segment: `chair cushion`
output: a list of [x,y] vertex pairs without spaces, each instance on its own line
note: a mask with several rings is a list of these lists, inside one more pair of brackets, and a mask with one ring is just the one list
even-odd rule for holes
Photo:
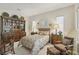
[[65,39],[63,40],[63,44],[68,45],[72,44],[71,43],[71,40]]
[[72,45],[73,43],[74,38],[68,37],[64,37],[63,42],[63,44],[68,45]]

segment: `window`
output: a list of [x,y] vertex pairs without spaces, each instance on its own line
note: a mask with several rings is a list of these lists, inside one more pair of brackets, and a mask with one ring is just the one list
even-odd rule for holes
[[62,31],[60,32],[64,33],[64,16],[58,16],[60,17],[56,17],[56,22],[59,26],[59,29],[58,27],[57,32]]

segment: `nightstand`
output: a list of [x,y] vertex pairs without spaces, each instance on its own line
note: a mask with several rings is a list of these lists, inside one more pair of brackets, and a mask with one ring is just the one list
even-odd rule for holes
[[62,43],[62,35],[52,34],[51,35],[51,43],[53,44],[57,44]]

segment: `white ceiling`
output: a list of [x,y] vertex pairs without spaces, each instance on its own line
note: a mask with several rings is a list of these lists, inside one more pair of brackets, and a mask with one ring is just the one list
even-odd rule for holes
[[46,12],[53,10],[55,10],[61,8],[66,7],[73,4],[69,3],[15,3],[17,4],[13,3],[14,4],[10,3],[9,4],[5,3],[7,4],[0,4],[0,13],[4,12],[5,11],[12,15],[15,14],[26,16],[31,16],[35,15]]

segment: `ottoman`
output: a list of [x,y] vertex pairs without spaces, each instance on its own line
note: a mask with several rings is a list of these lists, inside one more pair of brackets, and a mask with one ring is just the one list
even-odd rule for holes
[[54,47],[48,47],[47,50],[47,55],[60,55],[60,51],[58,50]]
[[54,47],[60,51],[61,53],[61,55],[66,55],[67,50],[65,45],[61,44],[54,44]]

